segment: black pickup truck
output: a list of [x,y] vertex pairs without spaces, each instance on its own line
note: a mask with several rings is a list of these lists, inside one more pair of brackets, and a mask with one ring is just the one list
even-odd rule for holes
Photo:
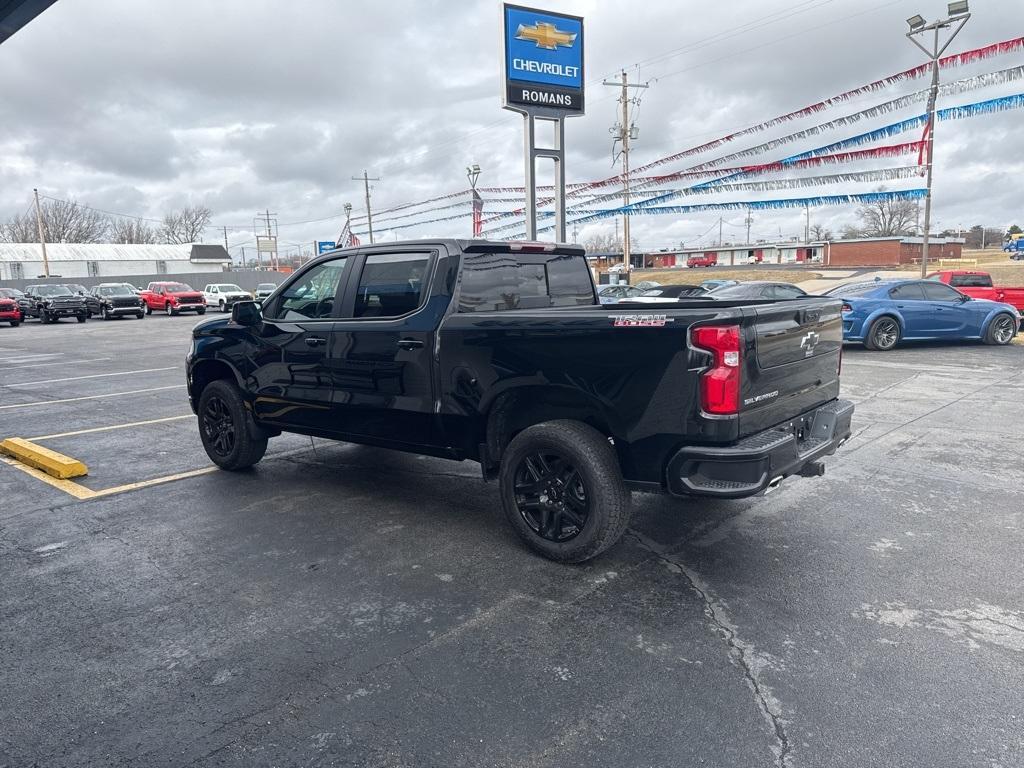
[[231,315],[197,324],[187,359],[187,386],[204,447],[214,463],[229,471],[250,467],[263,457],[269,438],[286,431],[481,463],[484,478],[498,478],[505,517],[527,544],[547,557],[564,562],[586,561],[616,542],[630,522],[630,491],[668,492],[675,495],[738,498],[769,492],[790,475],[821,475],[821,457],[833,453],[850,436],[853,404],[838,399],[842,336],[840,301],[819,296],[780,301],[689,299],[676,304],[599,304],[583,248],[571,245],[430,239],[328,252],[296,272],[263,302],[236,303]]
[[27,316],[36,317],[44,324],[57,322],[64,317],[75,317],[79,323],[84,323],[88,318],[88,307],[83,297],[76,294],[65,285],[44,284],[30,285],[25,288],[25,295],[28,300]]

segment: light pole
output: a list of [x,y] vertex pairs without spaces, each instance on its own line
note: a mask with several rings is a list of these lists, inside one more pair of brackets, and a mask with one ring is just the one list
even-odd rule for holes
[[353,207],[351,203],[346,202],[343,207],[346,217],[346,223],[343,231],[347,233],[346,238],[346,242],[343,244],[338,244],[342,247],[350,247],[352,243],[352,236],[350,218],[351,220],[351,214]]
[[479,237],[482,229],[482,199],[477,191],[477,184],[481,171],[480,165],[475,163],[466,167],[467,178],[471,186],[472,198],[471,228],[473,237]]
[[[922,246],[921,276],[926,278],[929,243],[933,168],[933,157],[936,105],[939,83],[939,60],[949,45],[970,18],[968,0],[956,0],[948,4],[948,17],[930,24],[919,14],[907,19],[910,30],[906,37],[923,52],[931,61],[932,76],[927,109],[928,118],[926,130],[926,189]],[[934,32],[931,48],[924,46],[916,37],[928,32]],[[940,41],[940,29],[954,28],[944,43]]]

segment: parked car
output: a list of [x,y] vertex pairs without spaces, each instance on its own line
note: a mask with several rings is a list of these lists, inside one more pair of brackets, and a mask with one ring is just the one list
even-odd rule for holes
[[684,299],[701,298],[708,295],[708,291],[701,286],[693,285],[680,285],[665,285],[645,291],[639,296],[629,298],[628,302],[651,303],[662,303],[675,304]]
[[686,265],[688,268],[703,267],[712,267],[717,265],[718,263],[717,253],[708,253],[700,255],[692,255],[687,258]]
[[178,282],[151,282],[141,295],[146,305],[146,313],[151,314],[155,311],[163,311],[170,317],[186,311],[193,311],[201,315],[206,313],[206,304],[204,294],[191,288],[186,284]]
[[145,316],[145,303],[123,283],[111,283],[109,284],[99,284],[92,289],[92,295],[98,302],[100,306],[99,313],[105,321],[117,317],[134,316],[142,320]]
[[22,313],[20,308],[16,299],[8,296],[0,295],[0,322],[7,322],[13,327],[17,327],[22,322]]
[[746,281],[715,289],[711,293],[712,298],[734,300],[738,299],[777,300],[800,298],[808,296],[804,290],[795,285],[781,282],[763,281]]
[[739,284],[739,281],[730,279],[709,279],[701,282],[700,285],[709,291],[713,291],[719,288],[731,286]]
[[27,285],[24,293],[29,301],[28,316],[39,318],[43,325],[58,321],[64,317],[75,317],[80,324],[88,320],[88,311],[83,297],[77,295],[64,285],[47,284]]
[[484,477],[497,479],[504,515],[520,537],[540,554],[561,562],[582,562],[613,546],[630,524],[630,490],[727,498],[754,496],[778,486],[788,476],[822,474],[821,457],[834,452],[851,434],[852,403],[838,399],[842,328],[839,300],[817,297],[782,303],[720,302],[714,306],[600,307],[582,246],[496,241],[423,240],[381,244],[324,254],[295,271],[267,303],[238,302],[230,315],[197,323],[186,360],[186,384],[203,446],[213,463],[226,470],[241,470],[259,462],[273,436],[290,432],[481,463]]
[[644,292],[641,288],[623,284],[611,285],[602,287],[598,292],[598,297],[601,304],[604,305],[614,304],[620,301],[629,299],[640,295]]
[[844,341],[862,342],[867,349],[886,351],[893,349],[900,341],[931,339],[982,339],[986,344],[1001,345],[1009,344],[1019,330],[1017,310],[1011,305],[982,299],[974,299],[947,285],[930,280],[888,280],[852,284],[831,289],[827,295],[842,299]]
[[29,304],[29,300],[23,291],[12,288],[0,288],[0,297],[12,299],[17,303],[21,316],[19,320],[24,321],[28,314]]
[[1012,239],[1006,242],[1003,247],[1003,252],[1009,252],[1011,260],[1024,260],[1024,238],[1018,238],[1016,239]]
[[101,308],[100,303],[83,284],[63,284],[73,293],[82,298],[86,305],[87,311],[87,316],[90,318],[100,314]]
[[267,298],[276,290],[277,286],[275,283],[259,283],[254,293],[254,298],[257,300],[261,300]]
[[943,270],[929,274],[927,279],[938,281],[950,285],[966,295],[976,298],[1011,304],[1016,308],[1019,314],[1024,315],[1024,287],[1006,287],[994,286],[991,275],[987,272],[970,270]]
[[206,306],[218,308],[222,312],[228,312],[237,301],[253,299],[252,295],[235,284],[207,284],[203,290]]

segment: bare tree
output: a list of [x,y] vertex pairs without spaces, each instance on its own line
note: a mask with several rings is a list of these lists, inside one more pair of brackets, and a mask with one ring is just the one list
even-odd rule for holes
[[[109,216],[72,201],[46,199],[41,204],[40,209],[46,241],[56,243],[105,243],[111,224]],[[34,212],[26,212],[25,214],[17,215],[1,226],[3,239],[9,242],[38,242],[38,230]]]
[[139,244],[149,244],[157,242],[157,233],[154,227],[140,219],[121,218],[113,220],[110,232],[110,240],[116,243]]
[[866,232],[864,229],[852,224],[845,224],[841,229],[841,239],[854,239],[867,236]]
[[831,230],[821,224],[815,224],[810,227],[810,232],[814,241],[826,241],[834,239],[834,236]]
[[171,211],[164,216],[159,232],[159,238],[167,243],[182,244],[202,242],[203,230],[209,226],[212,215],[210,209],[204,206],[191,206],[178,211]]
[[38,231],[35,216],[27,213],[14,215],[11,219],[6,222],[0,223],[0,241],[14,243],[38,242]]
[[[911,200],[881,198],[873,202],[863,205],[856,212],[857,218],[861,221],[864,234],[869,237],[886,237],[911,234],[913,232],[917,213],[917,204]],[[879,193],[885,190],[881,187]]]

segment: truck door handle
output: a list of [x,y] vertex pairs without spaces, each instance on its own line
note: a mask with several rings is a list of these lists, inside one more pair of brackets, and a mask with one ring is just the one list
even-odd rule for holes
[[397,343],[397,345],[400,349],[407,350],[419,349],[424,347],[424,341],[413,339],[400,339]]
[[326,339],[322,337],[311,336],[304,339],[306,345],[312,347],[321,346],[326,344]]

